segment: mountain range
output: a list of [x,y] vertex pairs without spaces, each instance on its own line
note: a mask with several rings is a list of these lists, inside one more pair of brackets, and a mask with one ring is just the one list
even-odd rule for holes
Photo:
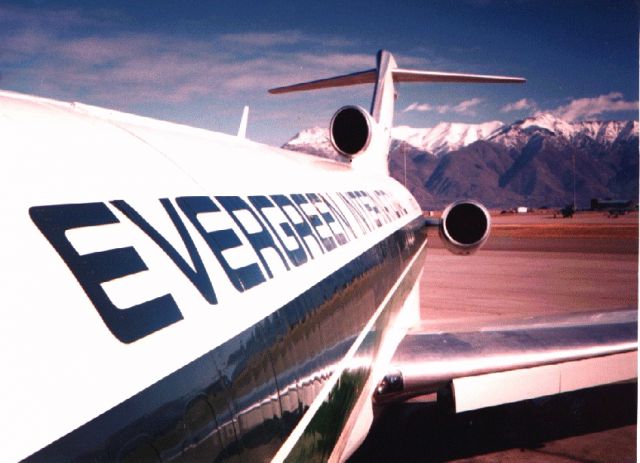
[[[596,121],[568,122],[549,113],[542,113],[510,124],[494,121],[479,124],[441,123],[431,128],[416,128],[401,126],[393,128],[389,165],[392,176],[406,184],[424,209],[439,209],[454,200],[468,198],[477,199],[492,208],[510,209],[517,206],[542,207],[560,207],[572,203],[575,183],[576,204],[580,208],[588,208],[591,198],[613,198],[638,200],[638,121]],[[328,139],[328,129],[313,128],[302,131],[283,146],[284,148],[341,160]]]

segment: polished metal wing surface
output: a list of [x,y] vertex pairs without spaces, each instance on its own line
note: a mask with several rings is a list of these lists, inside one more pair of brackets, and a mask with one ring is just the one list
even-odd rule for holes
[[384,404],[440,391],[452,392],[456,412],[481,408],[637,378],[637,308],[608,312],[584,313],[527,319],[516,323],[504,322],[470,331],[458,332],[432,332],[413,330],[403,339],[394,355],[389,372],[379,384],[374,399],[377,403]]

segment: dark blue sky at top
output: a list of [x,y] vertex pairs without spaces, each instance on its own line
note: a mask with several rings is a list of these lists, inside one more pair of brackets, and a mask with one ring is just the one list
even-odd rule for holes
[[[374,67],[374,53],[382,47],[392,51],[401,67],[419,66],[434,70],[525,76],[529,82],[523,86],[431,85],[401,85],[396,124],[431,127],[440,121],[480,122],[497,118],[507,123],[540,110],[554,110],[573,101],[610,95],[609,99],[631,103],[638,101],[638,5],[635,1],[514,0],[404,1],[302,2],[288,1],[254,2],[241,0],[231,1],[37,1],[1,4],[11,12],[20,11],[20,23],[3,22],[0,8],[0,25],[7,35],[29,27],[46,29],[58,44],[88,37],[98,40],[116,36],[144,39],[146,56],[172,42],[185,47],[183,55],[194,54],[190,40],[209,43],[212,55],[224,51],[227,66],[270,59],[275,67],[295,63],[303,53],[310,59],[300,64],[300,76],[326,77],[333,71],[331,55],[340,54],[345,59],[345,72],[361,70],[357,68],[346,70],[349,57],[372,55],[369,67]],[[48,57],[35,50],[32,59],[8,60],[0,44],[0,87],[64,99],[82,99],[94,104],[202,126],[232,133],[244,103],[252,108],[248,135],[264,141],[278,144],[309,124],[326,125],[333,111],[343,104],[356,103],[368,106],[371,89],[327,91],[287,97],[269,97],[255,85],[239,86],[233,91],[223,89],[171,101],[119,98],[115,87],[113,102],[98,96],[86,82],[105,87],[113,83],[93,78],[82,82],[77,89],[37,85],[32,75],[59,59],[55,53]],[[220,41],[225,34],[282,34],[291,36],[291,40],[262,44]],[[91,18],[85,23],[77,21],[65,28],[26,19],[53,12],[74,11],[74,18]],[[600,118],[637,118],[637,109],[621,109],[596,115]],[[446,108],[476,98],[475,111],[457,112]],[[122,65],[104,60],[94,67],[76,66],[75,72],[94,72],[100,68]],[[413,103],[435,105],[440,111],[401,111]],[[519,111],[500,111],[517,100],[526,100],[528,107]],[[255,79],[270,71],[268,67],[246,67]],[[329,60],[325,74],[322,64],[311,65],[311,55]],[[201,117],[198,112],[212,112],[221,116]],[[291,114],[291,123],[285,124],[287,114]],[[278,81],[265,79],[267,86]],[[298,75],[284,74],[295,80]]]
[[120,1],[36,1],[32,5],[92,9],[110,20],[109,27],[119,27],[124,31],[135,30],[158,31],[171,34],[202,36],[212,32],[229,33],[264,31],[277,33],[282,30],[300,30],[322,36],[346,38],[355,42],[362,51],[373,53],[378,49],[385,48],[397,53],[427,48],[475,66],[486,63],[488,70],[495,63],[504,71],[537,75],[550,68],[565,74],[572,70],[576,82],[595,82],[600,78],[621,76],[624,71],[637,73],[638,27],[637,2],[620,0],[496,1],[433,1],[393,2],[377,0],[348,2],[242,1],[202,1],[138,2]]

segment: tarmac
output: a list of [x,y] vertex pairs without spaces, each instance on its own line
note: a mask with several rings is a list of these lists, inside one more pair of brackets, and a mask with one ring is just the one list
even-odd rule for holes
[[[457,331],[493,321],[551,314],[611,310],[638,306],[638,213],[613,218],[603,213],[583,213],[566,220],[549,214],[501,215],[492,216],[492,236],[480,251],[470,256],[455,256],[444,249],[436,233],[430,234],[429,249],[421,282],[421,329]],[[637,387],[635,383],[613,385],[456,415],[444,410],[435,402],[409,403],[394,405],[380,411],[366,440],[350,462],[419,462],[442,461],[469,462],[637,462]]]

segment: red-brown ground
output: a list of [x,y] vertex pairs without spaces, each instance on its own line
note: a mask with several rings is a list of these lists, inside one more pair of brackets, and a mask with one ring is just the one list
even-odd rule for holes
[[[583,213],[570,219],[554,218],[552,214],[498,215],[493,217],[493,232],[484,248],[472,256],[455,256],[444,250],[435,232],[430,241],[421,284],[421,314],[423,326],[428,329],[458,329],[492,319],[592,310],[607,310],[638,305],[638,213],[612,218],[603,213]],[[383,413],[372,429],[364,445],[354,456],[353,461],[407,461],[540,462],[611,462],[636,461],[637,386],[632,384],[590,390],[550,399],[543,399],[451,416],[438,411],[434,404],[410,404],[391,408]]]

